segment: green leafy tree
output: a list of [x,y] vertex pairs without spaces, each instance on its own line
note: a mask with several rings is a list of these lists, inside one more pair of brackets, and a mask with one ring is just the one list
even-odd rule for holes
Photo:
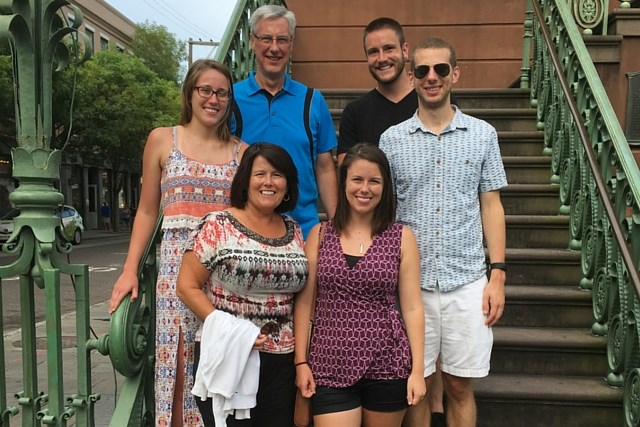
[[70,147],[82,154],[84,158],[110,162],[111,174],[109,193],[112,197],[111,206],[118,206],[116,196],[124,186],[123,173],[133,162],[140,162],[146,137],[153,127],[175,124],[179,117],[179,89],[175,83],[161,79],[138,58],[114,50],[96,53],[92,59],[83,65],[79,71],[74,116],[74,132],[77,136]]
[[181,72],[180,63],[186,60],[186,42],[177,40],[174,34],[170,33],[166,27],[152,22],[147,21],[137,25],[130,46],[136,56],[142,59],[145,64],[161,78],[169,81],[178,82],[181,76]]
[[12,61],[10,56],[0,54],[0,141],[10,147],[16,147],[16,141],[15,116],[14,91],[13,86]]

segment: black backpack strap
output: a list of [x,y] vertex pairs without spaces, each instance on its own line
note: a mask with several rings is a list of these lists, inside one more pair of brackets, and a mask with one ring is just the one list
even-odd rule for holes
[[241,139],[242,135],[243,127],[242,115],[239,107],[235,99],[233,99],[232,112],[232,116],[234,117],[236,126],[234,135]]
[[311,161],[314,171],[316,166],[315,161],[315,151],[313,141],[313,137],[311,132],[310,123],[310,115],[311,103],[314,92],[314,89],[310,87],[307,87],[304,106],[304,116],[303,116],[305,128],[309,142],[310,156]]

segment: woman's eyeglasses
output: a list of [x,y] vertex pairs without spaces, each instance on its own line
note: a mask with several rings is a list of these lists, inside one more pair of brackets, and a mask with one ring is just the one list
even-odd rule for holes
[[195,88],[200,96],[207,99],[215,94],[219,101],[223,101],[228,100],[230,96],[230,92],[226,89],[220,88],[222,89],[214,90],[207,86],[198,86]]
[[427,65],[420,65],[415,67],[413,71],[414,77],[418,79],[422,79],[426,77],[432,67],[438,76],[443,77],[443,78],[448,76],[451,71],[451,66],[447,63],[439,63],[432,66]]

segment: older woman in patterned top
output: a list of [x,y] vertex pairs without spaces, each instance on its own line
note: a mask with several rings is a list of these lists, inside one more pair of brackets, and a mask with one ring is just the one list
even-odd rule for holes
[[[335,218],[327,223],[326,230],[320,243],[318,226],[310,233],[306,248],[309,265],[308,284],[296,299],[294,320],[296,337],[295,350],[296,382],[303,396],[311,398],[315,427],[383,427],[400,426],[406,409],[420,401],[426,392],[423,376],[424,322],[419,282],[419,258],[416,240],[409,229],[395,222],[395,199],[393,194],[389,164],[383,152],[372,144],[358,144],[349,150],[340,168],[339,197]],[[316,286],[317,290],[315,320],[308,361],[306,353],[310,313]],[[399,294],[399,309],[396,303]]]
[[[281,213],[291,210],[298,198],[297,171],[290,157],[284,149],[273,144],[257,143],[246,150],[231,187],[231,208],[207,215],[194,234],[193,240],[184,254],[177,285],[177,294],[200,319],[204,319],[215,310],[222,310],[239,318],[249,320],[262,330],[253,347],[260,350],[260,374],[256,408],[251,409],[251,419],[240,421],[229,415],[226,422],[231,426],[283,427],[293,425],[293,407],[295,396],[295,369],[293,363],[294,340],[292,319],[294,294],[303,288],[307,275],[307,260],[304,253],[301,229],[295,221]],[[198,402],[206,426],[214,426],[211,402]]]

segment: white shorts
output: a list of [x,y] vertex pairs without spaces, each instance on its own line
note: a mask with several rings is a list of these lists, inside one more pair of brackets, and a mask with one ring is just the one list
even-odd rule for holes
[[482,312],[482,300],[484,290],[488,282],[487,277],[483,276],[479,279],[450,292],[441,292],[437,287],[435,291],[422,290],[422,298],[424,306],[425,318],[424,371],[425,378],[435,372],[437,358],[441,356],[441,370],[452,375],[465,378],[480,378],[488,375],[490,366],[490,359],[493,342],[492,329],[484,324],[486,319]]

